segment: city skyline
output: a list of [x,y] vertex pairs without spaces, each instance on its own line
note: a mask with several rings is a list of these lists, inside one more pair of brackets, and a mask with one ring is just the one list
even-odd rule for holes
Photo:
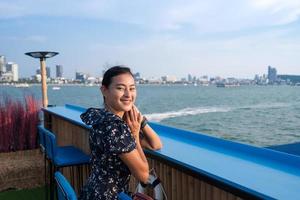
[[[277,69],[271,66],[268,66],[267,73],[262,75],[256,74],[254,79],[250,79],[231,77],[223,77],[217,76],[213,77],[209,77],[205,75],[198,77],[188,73],[187,77],[181,77],[179,78],[173,75],[166,75],[158,77],[147,78],[142,76],[139,72],[133,73],[133,76],[136,82],[140,84],[183,84],[187,85],[192,83],[196,86],[199,84],[205,86],[212,84],[214,84],[218,87],[231,87],[235,86],[255,84],[258,85],[300,85],[300,75],[277,74]],[[46,66],[46,76],[49,83],[64,84],[76,83],[75,84],[81,83],[93,86],[95,82],[96,83],[101,83],[102,76],[95,76],[82,72],[75,72],[75,78],[68,78],[63,76],[63,65],[56,65],[56,77],[51,76],[51,68]],[[18,64],[11,62],[6,62],[6,57],[0,54],[0,82],[7,84],[8,83],[13,83],[19,82]],[[30,77],[25,78],[21,78],[20,82],[25,82],[34,83],[41,82],[41,69],[37,69],[35,74]]]
[[[194,80],[204,78],[213,78],[232,79],[230,78],[239,79],[247,79],[252,80],[257,78],[258,77],[266,77],[270,79],[269,75],[270,75],[270,69],[275,70],[275,76],[273,72],[271,72],[271,74],[273,74],[271,79],[275,81],[277,74],[277,69],[269,65],[266,69],[266,73],[260,74],[257,73],[253,75],[255,76],[249,78],[229,76],[227,77],[215,75],[209,76],[205,74],[199,75],[199,76],[189,73],[187,73],[183,76],[178,77],[178,76],[170,74],[161,74],[158,76],[147,76],[149,77],[144,76],[139,72],[133,72],[134,74],[138,74],[139,77],[143,79],[150,80],[156,80],[163,79],[167,77],[173,80],[179,81],[185,79],[189,81],[192,79]],[[55,68],[52,70],[50,69],[54,68],[47,65],[46,68],[46,74],[47,78],[58,78],[77,79],[78,74],[87,78],[89,77],[94,78],[102,78],[103,73],[108,66],[108,63],[106,63],[102,70],[102,74],[90,74],[83,70],[84,71],[75,71],[72,77],[63,76],[63,66],[59,64],[56,64]],[[40,67],[38,67],[33,73],[26,77],[20,77],[21,78],[23,79],[34,78],[35,76],[40,74]],[[10,61],[11,62],[7,62],[4,66],[8,67],[12,64],[16,65],[18,67],[18,64]],[[3,63],[3,59],[6,60],[5,56],[0,54],[1,60],[0,64]],[[299,75],[283,73],[280,75],[285,75],[289,76],[291,75],[300,76],[300,75]],[[16,76],[19,77],[19,73],[19,71],[17,68]],[[1,65],[0,69],[0,73],[3,67]],[[11,72],[11,70],[6,70],[7,72]],[[0,77],[1,79],[1,74]]]
[[293,0],[276,0],[228,1],[224,2],[219,0],[209,1],[168,1],[151,3],[144,1],[72,1],[56,2],[47,0],[40,4],[30,0],[20,1],[3,0],[0,4],[0,26],[1,30],[0,43],[0,55],[6,55],[7,62],[12,61],[19,65],[20,77],[30,77],[39,66],[38,62],[25,56],[24,53],[30,51],[45,50],[56,51],[60,53],[57,57],[47,60],[47,64],[54,72],[56,64],[64,66],[64,76],[69,78],[74,77],[75,71],[89,73],[95,76],[101,75],[103,68],[107,63],[111,65],[124,64],[132,68],[133,72],[140,72],[143,77],[159,77],[165,75],[173,75],[177,77],[186,77],[188,73],[198,77],[205,75],[214,76],[246,78],[253,78],[255,74],[266,74],[266,69],[269,65],[276,68],[279,74],[300,74],[300,68],[297,53],[300,49],[299,25],[300,7],[300,2]]

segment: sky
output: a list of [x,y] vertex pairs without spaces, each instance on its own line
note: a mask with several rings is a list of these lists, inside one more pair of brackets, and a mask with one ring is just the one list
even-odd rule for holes
[[174,75],[178,77],[187,77],[187,73],[198,77],[204,75],[213,76],[244,78],[253,78],[255,74],[266,74],[268,65],[276,68],[279,74],[295,74],[300,75],[300,0],[294,0],[161,0],[0,0],[0,55],[4,55],[8,61],[16,62],[19,66],[20,77],[28,77],[34,74],[39,65],[39,61],[23,54],[32,51],[53,51],[60,52],[57,56],[46,60],[47,66],[51,67],[51,75],[55,75],[55,64],[63,65],[64,77],[74,78],[75,71],[88,73],[94,76],[100,76],[104,67],[121,64],[129,66],[135,72],[140,72],[142,76],[148,78],[166,75]]

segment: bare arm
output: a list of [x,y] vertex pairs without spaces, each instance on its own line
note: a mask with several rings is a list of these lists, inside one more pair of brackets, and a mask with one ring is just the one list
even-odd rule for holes
[[144,147],[151,150],[158,150],[162,148],[162,143],[159,137],[155,131],[147,124],[146,125],[142,130],[144,137],[145,138],[141,139],[141,143],[142,147]]
[[149,168],[148,163],[143,151],[139,142],[137,142],[137,144],[136,149],[128,153],[121,154],[120,157],[122,161],[126,164],[130,171],[133,175],[136,178],[140,181],[144,183],[146,183],[148,179],[149,175]]
[[149,175],[149,168],[147,160],[145,155],[141,146],[139,135],[140,126],[142,119],[141,115],[137,111],[134,107],[131,111],[125,113],[125,116],[126,122],[131,130],[132,134],[135,139],[136,143],[136,149],[128,153],[121,154],[120,157],[122,160],[128,167],[131,172],[134,176],[136,178],[140,181],[146,183],[148,179]]

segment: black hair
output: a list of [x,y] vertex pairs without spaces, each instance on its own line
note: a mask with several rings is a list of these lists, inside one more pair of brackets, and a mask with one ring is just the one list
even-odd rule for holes
[[130,69],[131,68],[126,67],[122,65],[118,65],[120,66],[114,66],[110,68],[104,73],[102,81],[102,86],[108,87],[111,83],[112,82],[112,78],[119,75],[128,73],[129,74],[133,77],[133,75]]

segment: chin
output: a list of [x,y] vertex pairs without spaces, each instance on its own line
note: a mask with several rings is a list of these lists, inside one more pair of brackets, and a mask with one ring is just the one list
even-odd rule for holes
[[124,111],[127,112],[131,110],[132,106],[130,107],[124,107]]
[[132,103],[131,105],[127,105],[123,106],[123,110],[126,112],[131,110],[132,108]]

